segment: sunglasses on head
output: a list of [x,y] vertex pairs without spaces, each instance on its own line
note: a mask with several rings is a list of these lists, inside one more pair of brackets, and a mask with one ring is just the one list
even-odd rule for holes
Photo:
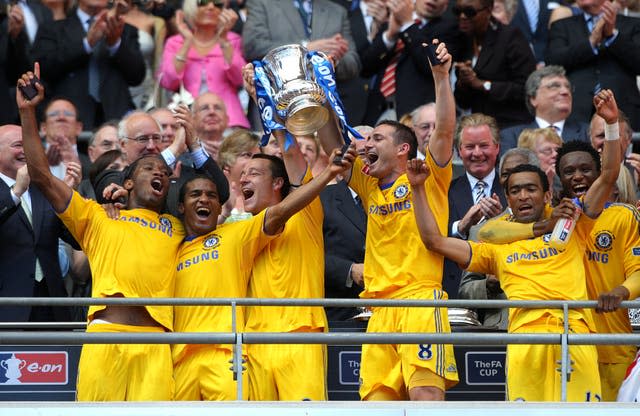
[[209,4],[213,4],[213,6],[219,9],[223,9],[225,4],[226,3],[222,0],[197,0],[197,3],[198,7],[203,7],[208,5]]
[[452,13],[457,17],[459,17],[463,13],[466,17],[471,18],[475,17],[478,13],[488,8],[486,7],[480,9],[476,9],[471,6],[460,7],[455,5],[452,9]]

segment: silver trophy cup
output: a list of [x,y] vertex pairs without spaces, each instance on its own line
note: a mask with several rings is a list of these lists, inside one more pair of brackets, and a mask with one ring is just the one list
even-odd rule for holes
[[307,50],[300,45],[292,44],[274,48],[262,60],[264,69],[274,92],[273,100],[278,111],[284,110],[285,114],[284,118],[286,129],[294,135],[311,135],[327,123],[329,116],[327,109],[323,107],[326,97],[323,89],[316,83],[312,64],[307,57]]

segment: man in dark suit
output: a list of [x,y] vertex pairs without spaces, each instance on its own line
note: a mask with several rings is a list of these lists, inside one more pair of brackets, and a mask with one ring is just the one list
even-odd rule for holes
[[[449,204],[449,218],[448,231],[450,236],[467,239],[471,227],[482,220],[491,218],[501,213],[506,205],[506,201],[496,169],[496,162],[500,148],[497,123],[492,117],[476,113],[461,118],[456,129],[456,136],[457,148],[465,170],[464,174],[452,180],[448,194]],[[443,280],[443,287],[451,299],[457,297],[462,270],[453,262],[445,260]]]
[[636,76],[640,74],[640,19],[617,14],[618,4],[602,0],[587,1],[582,0],[577,2],[584,13],[552,23],[549,35],[549,43],[546,53],[547,64],[563,65],[567,72],[568,77],[574,87],[572,120],[588,122],[593,112],[592,99],[595,92],[600,89],[611,89],[618,100],[618,106],[630,117],[632,129],[640,131],[640,94],[636,82]]
[[529,111],[536,119],[530,123],[518,125],[502,130],[500,134],[501,156],[510,149],[517,147],[517,141],[520,134],[524,129],[553,128],[564,141],[578,140],[588,142],[588,127],[587,123],[568,120],[572,110],[572,85],[566,77],[564,68],[556,65],[550,65],[535,71],[529,76],[525,84],[526,104]]
[[[376,76],[374,84],[371,89],[365,124],[373,125],[387,109],[394,109],[397,118],[410,112],[420,105],[435,101],[434,83],[424,44],[430,44],[435,37],[445,43],[454,60],[458,57],[462,41],[455,21],[449,14],[445,14],[448,4],[448,0],[417,0],[414,7],[412,0],[401,0],[390,6],[389,24],[381,28],[369,47],[362,54],[363,76]],[[394,76],[393,89],[389,91],[385,75]],[[396,63],[395,72],[389,72],[388,67]]]
[[[378,31],[388,20],[388,12],[385,0],[333,0],[347,8],[352,35],[358,55],[362,61],[363,52],[370,46],[372,40],[376,35]],[[347,119],[351,125],[359,125],[365,122],[365,118],[367,111],[367,103],[370,89],[371,77],[357,76],[355,78],[338,82],[337,87],[347,115]]]
[[551,9],[549,9],[549,0],[524,0],[519,2],[516,12],[510,24],[519,29],[532,47],[536,61],[539,63],[544,63],[545,55],[545,50],[547,45],[549,20],[551,13]]
[[79,118],[85,129],[91,129],[110,119],[119,119],[129,110],[134,108],[128,88],[141,83],[145,75],[145,65],[137,38],[137,28],[124,23],[123,17],[106,8],[107,0],[79,0],[77,8],[72,10],[66,19],[41,27],[35,42],[33,52],[34,59],[39,61],[45,75],[44,81],[48,86],[49,96],[65,96],[75,104],[79,111]]
[[529,74],[535,70],[536,64],[533,54],[525,38],[518,29],[509,25],[503,25],[492,17],[493,0],[457,0],[456,5],[452,10],[458,17],[459,29],[468,37],[460,61],[455,63],[457,79],[455,89],[456,104],[461,108],[492,116],[496,119],[500,128],[504,128],[528,122],[532,119],[524,104],[524,85]]
[[[357,298],[363,287],[363,275],[366,229],[366,217],[358,197],[342,180],[335,184],[327,186],[320,195],[324,213],[323,228],[325,255],[325,298]],[[328,321],[344,321],[350,319],[359,312],[357,308],[325,307]]]
[[6,6],[9,2],[2,2],[2,10],[0,10],[0,125],[17,122],[17,109],[15,101],[15,80],[24,72],[32,67],[30,52],[32,45],[40,25],[50,23],[53,19],[51,11],[38,0],[22,0],[10,6]]
[[[58,238],[62,237],[79,249],[77,244],[69,235],[51,206],[37,188],[29,185],[29,179],[22,144],[21,126],[11,125],[0,126],[0,198],[0,297],[66,297],[67,293],[63,283],[58,256]],[[0,307],[0,320],[21,322],[36,321],[71,321],[71,316],[69,307],[30,306],[18,307]]]

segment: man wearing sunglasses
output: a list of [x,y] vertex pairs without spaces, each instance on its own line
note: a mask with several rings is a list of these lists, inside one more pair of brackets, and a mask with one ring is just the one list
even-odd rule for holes
[[519,30],[508,25],[503,25],[492,17],[493,0],[458,0],[452,10],[457,17],[460,31],[468,37],[466,47],[459,60],[455,64],[457,80],[455,90],[456,103],[463,109],[469,109],[474,113],[481,113],[494,117],[501,129],[531,121],[531,116],[527,111],[524,101],[524,85],[528,75],[535,70],[535,59],[527,41]]

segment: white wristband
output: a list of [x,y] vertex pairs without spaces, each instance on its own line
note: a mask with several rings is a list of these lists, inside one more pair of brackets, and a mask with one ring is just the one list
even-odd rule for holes
[[617,140],[620,138],[619,133],[619,124],[616,120],[616,122],[612,124],[607,124],[606,122],[604,128],[605,140],[609,141],[613,140]]

